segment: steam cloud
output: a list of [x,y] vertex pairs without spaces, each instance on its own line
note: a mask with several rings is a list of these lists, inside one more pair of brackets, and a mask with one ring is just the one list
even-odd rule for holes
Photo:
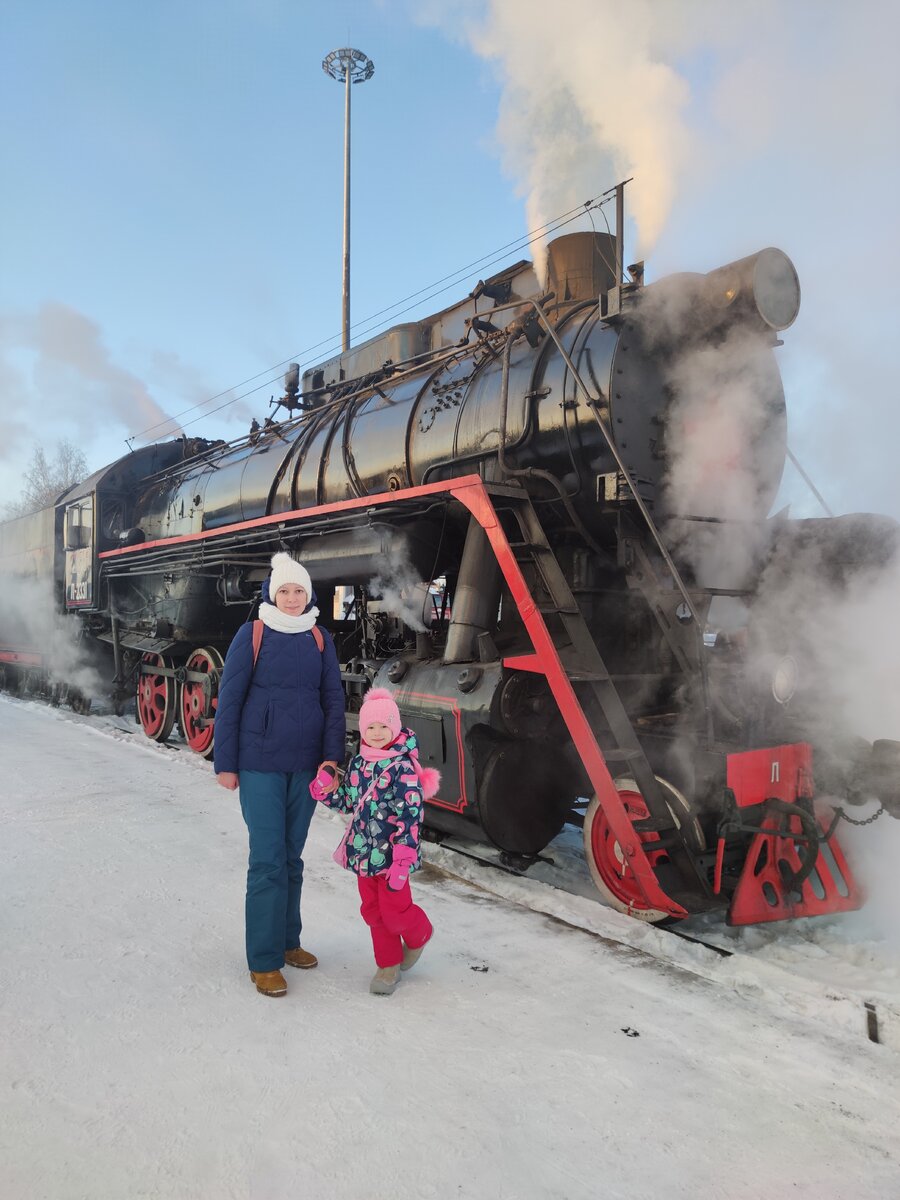
[[[900,8],[868,0],[849,7],[840,0],[744,0],[738,5],[694,0],[573,0],[557,6],[538,0],[418,0],[411,14],[471,47],[493,67],[503,88],[497,138],[505,164],[525,197],[530,230],[630,175],[625,204],[636,230],[627,229],[626,260],[650,255],[648,280],[678,270],[709,270],[771,244],[782,247],[797,265],[804,293],[801,314],[780,355],[789,401],[791,445],[838,510],[886,511],[900,517],[900,498],[891,459],[898,431],[896,381],[900,376],[900,292],[900,235],[891,200],[900,184],[897,114],[900,109],[900,79],[893,60],[900,35]],[[784,498],[815,512],[805,487],[789,468]],[[864,469],[848,461],[847,428],[851,422],[854,439],[868,448]]]
[[[734,334],[713,345],[702,343],[672,356],[667,380],[672,397],[666,423],[667,480],[666,506],[670,513],[718,517],[722,523],[670,520],[665,533],[699,584],[710,587],[746,589],[749,607],[734,601],[714,601],[711,622],[724,616],[731,636],[743,625],[744,680],[763,696],[769,691],[774,665],[790,654],[799,668],[798,694],[783,710],[784,729],[799,715],[801,733],[785,733],[785,740],[807,739],[842,761],[851,785],[864,791],[864,767],[871,753],[862,742],[900,737],[900,632],[895,615],[900,588],[900,528],[890,518],[862,515],[819,521],[764,521],[778,480],[765,465],[775,453],[782,422],[772,408],[773,378],[769,349],[743,334]],[[900,892],[895,875],[855,830],[848,834],[870,892],[870,917],[891,940],[900,940],[895,921]],[[679,328],[679,309],[664,299],[648,299],[643,316],[656,321],[657,336],[670,345],[691,347],[686,328]],[[900,826],[887,816],[879,844],[900,854]],[[817,779],[820,792],[828,792],[827,772]],[[849,797],[839,791],[833,799],[845,806]],[[767,446],[765,432],[774,425],[775,436]]]
[[62,684],[89,697],[105,696],[109,690],[92,662],[85,644],[79,641],[80,623],[77,619],[60,614],[54,607],[52,585],[42,580],[12,577],[3,575],[4,632],[17,647],[30,648],[41,654],[50,665],[50,685]]
[[[814,739],[834,749],[846,743],[849,762],[855,735],[865,741],[881,738],[896,739],[900,733],[900,636],[896,617],[900,583],[900,558],[896,554],[882,565],[860,570],[841,583],[815,544],[794,562],[790,579],[784,579],[773,565],[763,576],[752,620],[763,635],[757,638],[756,658],[783,648],[785,635],[799,637],[801,681]],[[855,828],[843,822],[837,834],[849,853],[852,868],[868,896],[864,919],[900,949],[900,879],[896,867],[900,856],[900,824],[895,806],[891,815],[882,814],[876,827]],[[879,809],[873,798],[863,809],[848,810],[855,819],[873,816]],[[887,558],[890,538],[884,537],[884,553]],[[846,797],[838,795],[835,800],[843,805]]]
[[897,630],[896,609],[900,588],[900,556],[897,552],[897,529],[865,517],[839,519],[837,531],[833,522],[802,530],[769,560],[759,580],[751,618],[758,655],[795,653],[801,666],[801,683],[821,734],[856,735],[869,739],[896,738],[900,728],[900,690],[896,684],[900,667],[900,637]]
[[369,582],[369,592],[377,597],[389,613],[417,632],[425,632],[427,628],[426,621],[430,615],[428,611],[431,602],[427,582],[423,582],[410,560],[407,546],[401,538],[396,538],[391,541],[386,560],[381,569]]
[[[85,315],[62,303],[44,303],[34,314],[0,314],[0,378],[10,411],[41,413],[42,423],[74,427],[82,444],[111,424],[131,433],[166,421],[165,436],[174,436],[181,430],[172,423],[141,380],[112,361],[98,325]],[[0,441],[0,457],[21,455],[28,426],[19,418],[8,418],[12,439]]]
[[887,103],[899,95],[895,74],[889,70],[900,16],[888,6],[863,1],[852,10],[838,0],[797,0],[788,7],[773,0],[745,0],[739,5],[700,3],[695,0],[631,0],[626,6],[609,0],[573,0],[555,7],[540,0],[461,0],[422,0],[413,7],[416,20],[437,25],[494,65],[503,87],[498,135],[507,166],[526,194],[531,228],[597,193],[599,183],[635,176],[630,198],[641,255],[652,251],[669,224],[674,206],[743,160],[757,161],[774,144],[803,167],[832,172],[835,141],[853,138],[856,154],[868,155],[895,141]]

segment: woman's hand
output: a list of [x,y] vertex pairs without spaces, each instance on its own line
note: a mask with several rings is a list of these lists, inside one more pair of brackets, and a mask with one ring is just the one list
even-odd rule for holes
[[219,785],[229,790],[234,790],[238,788],[239,784],[239,779],[237,773],[231,772],[221,772],[216,775],[216,779]]
[[337,762],[333,760],[326,760],[319,764],[318,772],[326,771],[331,777],[331,782],[327,785],[323,785],[323,791],[326,795],[336,790],[338,783],[338,771]]

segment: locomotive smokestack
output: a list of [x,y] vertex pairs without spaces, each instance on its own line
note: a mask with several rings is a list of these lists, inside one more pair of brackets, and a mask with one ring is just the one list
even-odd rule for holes
[[548,286],[556,295],[558,302],[571,302],[594,299],[610,290],[615,284],[616,238],[606,233],[579,232],[561,236],[550,243],[547,249],[547,262]]

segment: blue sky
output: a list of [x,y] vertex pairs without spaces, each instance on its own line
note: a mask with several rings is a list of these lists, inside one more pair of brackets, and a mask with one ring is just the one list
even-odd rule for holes
[[[362,318],[523,231],[522,212],[489,151],[497,91],[485,66],[434,31],[419,29],[398,9],[361,4],[156,3],[144,6],[96,1],[77,4],[39,2],[5,7],[3,83],[3,152],[11,184],[0,199],[3,240],[0,306],[6,315],[33,317],[42,304],[62,304],[94,323],[111,362],[138,377],[165,411],[180,411],[340,331],[343,91],[320,68],[325,53],[349,39],[373,57],[377,73],[354,93],[353,319]],[[118,454],[125,436],[144,427],[119,413],[121,427],[103,436],[86,424],[71,429],[96,460],[97,453]],[[20,369],[19,384],[35,403],[46,387],[34,377],[34,358],[20,350],[9,355]],[[92,390],[62,371],[56,381],[80,404]],[[20,425],[25,414],[5,388],[0,412]],[[235,432],[220,416],[193,432]],[[21,429],[15,446],[28,457],[32,438]],[[72,424],[62,406],[56,414],[62,433]]]
[[[782,246],[796,261],[804,290],[803,311],[781,354],[792,417],[792,445],[837,507],[900,508],[887,450],[895,432],[899,369],[896,220],[898,97],[890,57],[897,21],[863,0],[851,26],[837,2],[747,0],[730,24],[705,0],[636,1],[627,10],[606,0],[573,0],[560,10],[532,0],[440,1],[158,0],[142,5],[101,0],[6,0],[2,12],[0,251],[0,503],[15,497],[35,439],[79,441],[93,468],[119,456],[126,439],[159,419],[225,392],[209,409],[262,382],[259,392],[189,426],[196,435],[237,436],[278,391],[276,363],[327,357],[330,348],[302,353],[340,330],[343,93],[320,69],[327,51],[350,43],[375,59],[375,76],[353,94],[353,320],[360,320],[525,234],[548,173],[533,133],[561,105],[554,152],[572,151],[570,186],[542,199],[547,216],[610,186],[625,170],[632,174],[633,245],[649,230],[648,279],[670,270],[706,270],[770,243]],[[477,268],[458,287],[421,308],[432,312],[474,285]],[[662,71],[666,87],[656,107],[648,100]]]

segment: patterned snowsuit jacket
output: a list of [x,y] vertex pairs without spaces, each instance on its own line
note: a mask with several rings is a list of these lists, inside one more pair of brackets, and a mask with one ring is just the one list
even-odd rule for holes
[[333,858],[342,866],[361,876],[373,876],[384,873],[390,868],[395,846],[408,846],[416,852],[416,860],[410,871],[419,869],[419,837],[423,811],[423,797],[414,764],[408,753],[417,747],[415,733],[404,727],[391,747],[403,747],[404,753],[372,762],[366,761],[359,754],[353,757],[338,789],[322,801],[333,809],[351,815],[351,821]]

